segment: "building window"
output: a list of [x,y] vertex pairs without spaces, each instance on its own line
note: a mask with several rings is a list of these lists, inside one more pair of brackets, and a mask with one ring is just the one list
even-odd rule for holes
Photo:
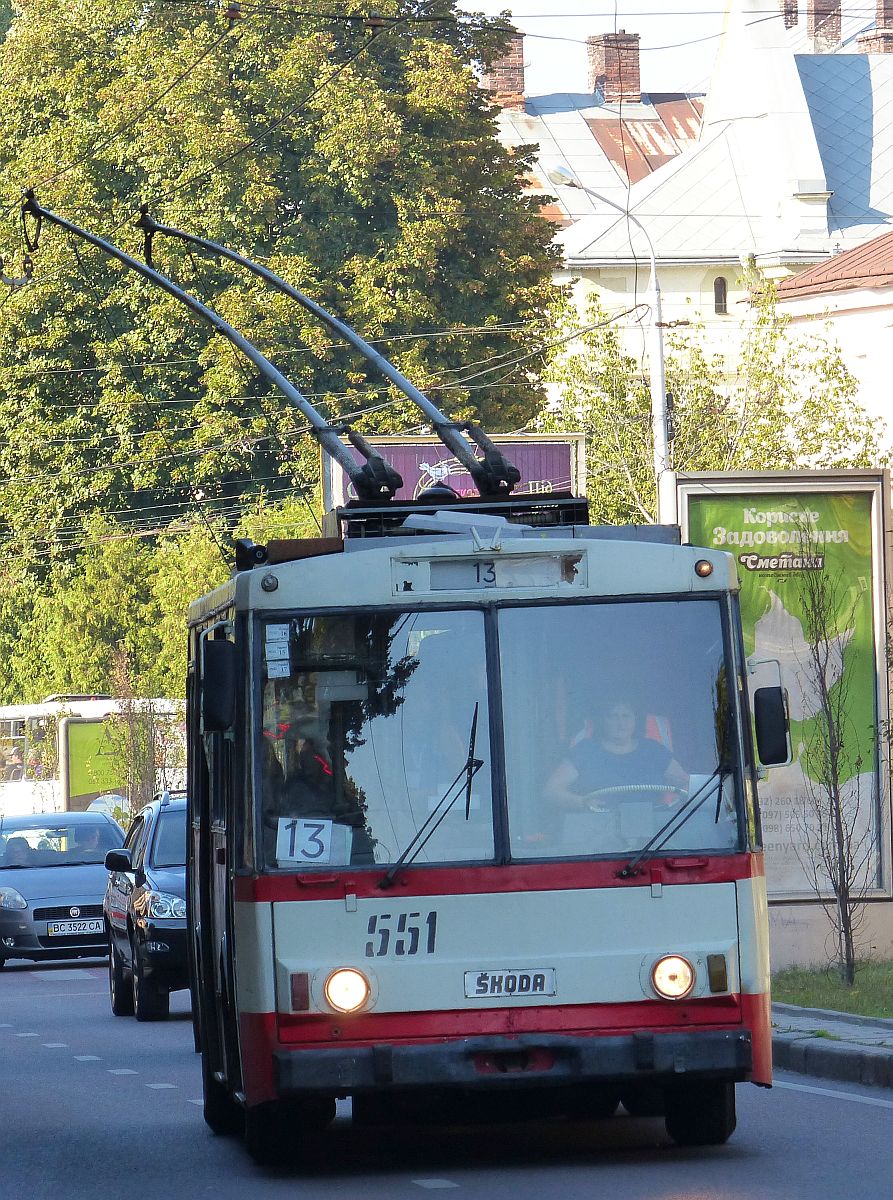
[[717,277],[714,281],[714,309],[715,313],[724,315],[728,313],[727,302],[727,280],[723,277]]

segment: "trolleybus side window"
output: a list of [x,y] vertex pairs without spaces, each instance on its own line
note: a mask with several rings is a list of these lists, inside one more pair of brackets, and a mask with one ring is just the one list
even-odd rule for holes
[[[266,865],[290,868],[395,862],[427,823],[430,837],[420,838],[415,860],[430,863],[491,860],[494,854],[484,620],[480,610],[415,613],[386,612],[294,617],[264,623],[261,636],[264,659],[262,722],[257,738]],[[485,764],[475,777],[470,802],[466,803],[466,764],[474,711],[478,711],[474,756]]]
[[726,677],[725,631],[719,604],[711,600],[610,603],[509,608],[500,613],[500,647],[504,676],[510,671],[515,685],[504,693],[507,794],[513,858],[564,857],[635,852],[656,836],[658,850],[731,850],[739,845],[737,757]]

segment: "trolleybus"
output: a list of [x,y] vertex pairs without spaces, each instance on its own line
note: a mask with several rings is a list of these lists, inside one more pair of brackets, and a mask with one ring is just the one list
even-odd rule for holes
[[[255,1158],[272,1160],[333,1117],[336,1097],[351,1096],[355,1115],[388,1116],[454,1101],[464,1113],[479,1096],[507,1113],[563,1110],[603,1117],[623,1103],[630,1113],[663,1114],[670,1137],[682,1144],[724,1143],[735,1127],[735,1085],[771,1083],[767,914],[745,661],[739,630],[734,559],[724,553],[683,545],[661,526],[626,532],[559,523],[543,530],[533,499],[502,505],[512,522],[459,510],[428,518],[390,512],[385,526],[344,509],[338,536],[252,549],[260,560],[190,607],[189,739],[195,1008],[202,1056],[206,1120],[216,1132],[242,1128]],[[767,763],[786,757],[782,696],[777,689],[760,689],[757,734]]]
[[[207,1122],[216,1133],[243,1131],[249,1151],[261,1162],[280,1159],[332,1119],[338,1097],[351,1097],[355,1119],[393,1119],[429,1111],[611,1115],[622,1103],[631,1113],[663,1115],[669,1135],[680,1144],[722,1144],[735,1128],[735,1086],[771,1083],[767,910],[756,791],[756,765],[784,762],[790,750],[781,688],[760,687],[751,713],[732,556],[681,544],[677,528],[592,529],[583,502],[564,496],[510,496],[519,474],[480,429],[454,424],[358,334],[261,264],[201,237],[160,225],[143,209],[146,264],[46,209],[28,191],[22,207],[27,246],[35,251],[45,221],[81,238],[167,292],[232,342],[306,419],[322,446],[347,471],[357,499],[333,512],[322,538],[240,546],[232,580],[190,606],[187,720],[190,841],[187,896],[191,985]],[[357,432],[345,430],[361,466],[335,430],[245,336],[151,265],[152,241],[171,236],[247,269],[321,319],[409,398],[476,482],[480,502],[435,487],[408,506],[393,501],[402,479]]]

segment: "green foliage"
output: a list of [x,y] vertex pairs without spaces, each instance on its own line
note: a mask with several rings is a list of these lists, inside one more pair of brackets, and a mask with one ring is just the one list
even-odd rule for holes
[[[189,602],[229,579],[232,548],[230,535],[222,523],[180,522],[151,540],[133,535],[127,527],[102,517],[88,522],[86,543],[77,552],[54,558],[42,580],[28,566],[10,570],[0,601],[0,634],[5,652],[0,680],[4,702],[32,702],[54,693],[106,692],[135,698],[184,697],[186,673],[186,615]],[[260,541],[283,536],[307,536],[317,533],[315,516],[296,500],[272,505],[261,499],[245,512],[233,533]],[[128,687],[122,692],[122,663],[126,665]]]
[[[161,221],[220,240],[259,259],[375,340],[422,386],[444,386],[443,407],[454,416],[478,414],[490,430],[525,425],[540,399],[538,380],[521,375],[480,391],[461,385],[468,361],[527,352],[537,343],[553,297],[551,228],[519,192],[529,159],[500,147],[488,102],[477,86],[472,65],[500,53],[504,37],[486,20],[461,18],[449,3],[436,6],[442,21],[420,20],[431,6],[376,5],[390,24],[369,30],[362,20],[332,20],[329,7],[252,9],[229,30],[223,11],[196,3],[22,0],[0,49],[0,160],[9,218],[0,225],[0,252],[10,265],[22,248],[15,211],[19,187],[33,184],[43,205],[138,254],[141,240],[128,224],[143,200]],[[230,528],[250,498],[315,486],[318,460],[307,444],[304,422],[246,368],[229,344],[189,317],[173,299],[55,228],[44,226],[32,285],[10,295],[0,309],[0,536],[43,570],[41,553],[82,537],[84,517],[99,513],[146,530],[188,511],[195,488]],[[215,306],[331,415],[390,403],[365,426],[393,432],[418,424],[418,414],[298,308],[244,272],[193,255],[182,243],[157,241],[154,255],[161,268]],[[468,327],[486,327],[483,336],[452,332]]]
[[[672,469],[682,472],[721,470],[779,470],[808,467],[868,467],[881,463],[881,423],[872,420],[855,399],[857,385],[836,347],[822,337],[790,338],[786,319],[777,312],[774,291],[766,285],[755,297],[747,337],[730,377],[720,356],[707,357],[697,330],[686,336],[677,334],[667,343],[666,381],[673,403]],[[558,350],[547,372],[557,391],[557,403],[545,407],[537,423],[544,430],[581,429],[586,433],[592,519],[608,523],[651,521],[655,506],[650,387],[641,363],[624,350],[618,331],[595,297],[591,302],[586,322],[596,326]],[[561,321],[562,332],[570,333],[578,317],[565,309]]]
[[838,971],[832,967],[790,968],[772,976],[772,1000],[799,1006],[838,1011],[885,1019],[893,1018],[893,961],[865,961],[859,962],[855,983],[848,985],[842,980]]

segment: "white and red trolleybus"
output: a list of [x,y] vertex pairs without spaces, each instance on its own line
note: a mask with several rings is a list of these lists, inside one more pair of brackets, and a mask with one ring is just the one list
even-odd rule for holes
[[[319,412],[241,333],[165,275],[43,207],[30,190],[21,209],[28,248],[35,251],[45,220],[86,241],[163,290],[231,341],[306,419],[323,448],[347,471],[359,500],[332,514],[331,538],[241,549],[232,581],[191,605],[187,721],[191,845],[187,867],[192,993],[208,1123],[218,1132],[243,1128],[250,1153],[268,1161],[300,1145],[301,1133],[332,1119],[337,1097],[350,1096],[355,1116],[386,1116],[489,1099],[498,1111],[612,1113],[621,1101],[631,1113],[663,1113],[670,1136],[682,1144],[723,1143],[734,1129],[736,1083],[770,1084],[767,918],[746,676],[731,556],[678,544],[678,531],[594,530],[574,498],[510,496],[521,475],[477,426],[451,422],[362,336],[264,266],[209,240],[140,217],[147,260],[155,237],[176,237],[247,269],[325,323],[411,400],[476,482],[482,501],[462,501],[447,488],[441,515],[426,495],[409,511],[392,501],[403,480],[358,432],[346,430],[362,466]],[[757,749],[764,765],[786,760],[788,741],[781,688],[763,687],[753,697]]]
[[[189,702],[193,983],[207,1122],[218,1132],[242,1130],[256,1159],[273,1160],[333,1117],[336,1098],[351,1096],[355,1118],[490,1104],[499,1112],[611,1114],[621,1103],[634,1114],[661,1115],[678,1144],[722,1144],[735,1128],[735,1084],[771,1082],[767,909],[745,663],[739,630],[734,559],[724,553],[681,545],[668,529],[608,530],[574,524],[529,528],[465,511],[405,520],[393,508],[381,529],[342,510],[338,536],[252,549],[252,565],[191,606]],[[764,763],[783,761],[787,736],[780,689],[757,693],[756,738]],[[521,523],[534,500],[521,498],[498,509]]]

